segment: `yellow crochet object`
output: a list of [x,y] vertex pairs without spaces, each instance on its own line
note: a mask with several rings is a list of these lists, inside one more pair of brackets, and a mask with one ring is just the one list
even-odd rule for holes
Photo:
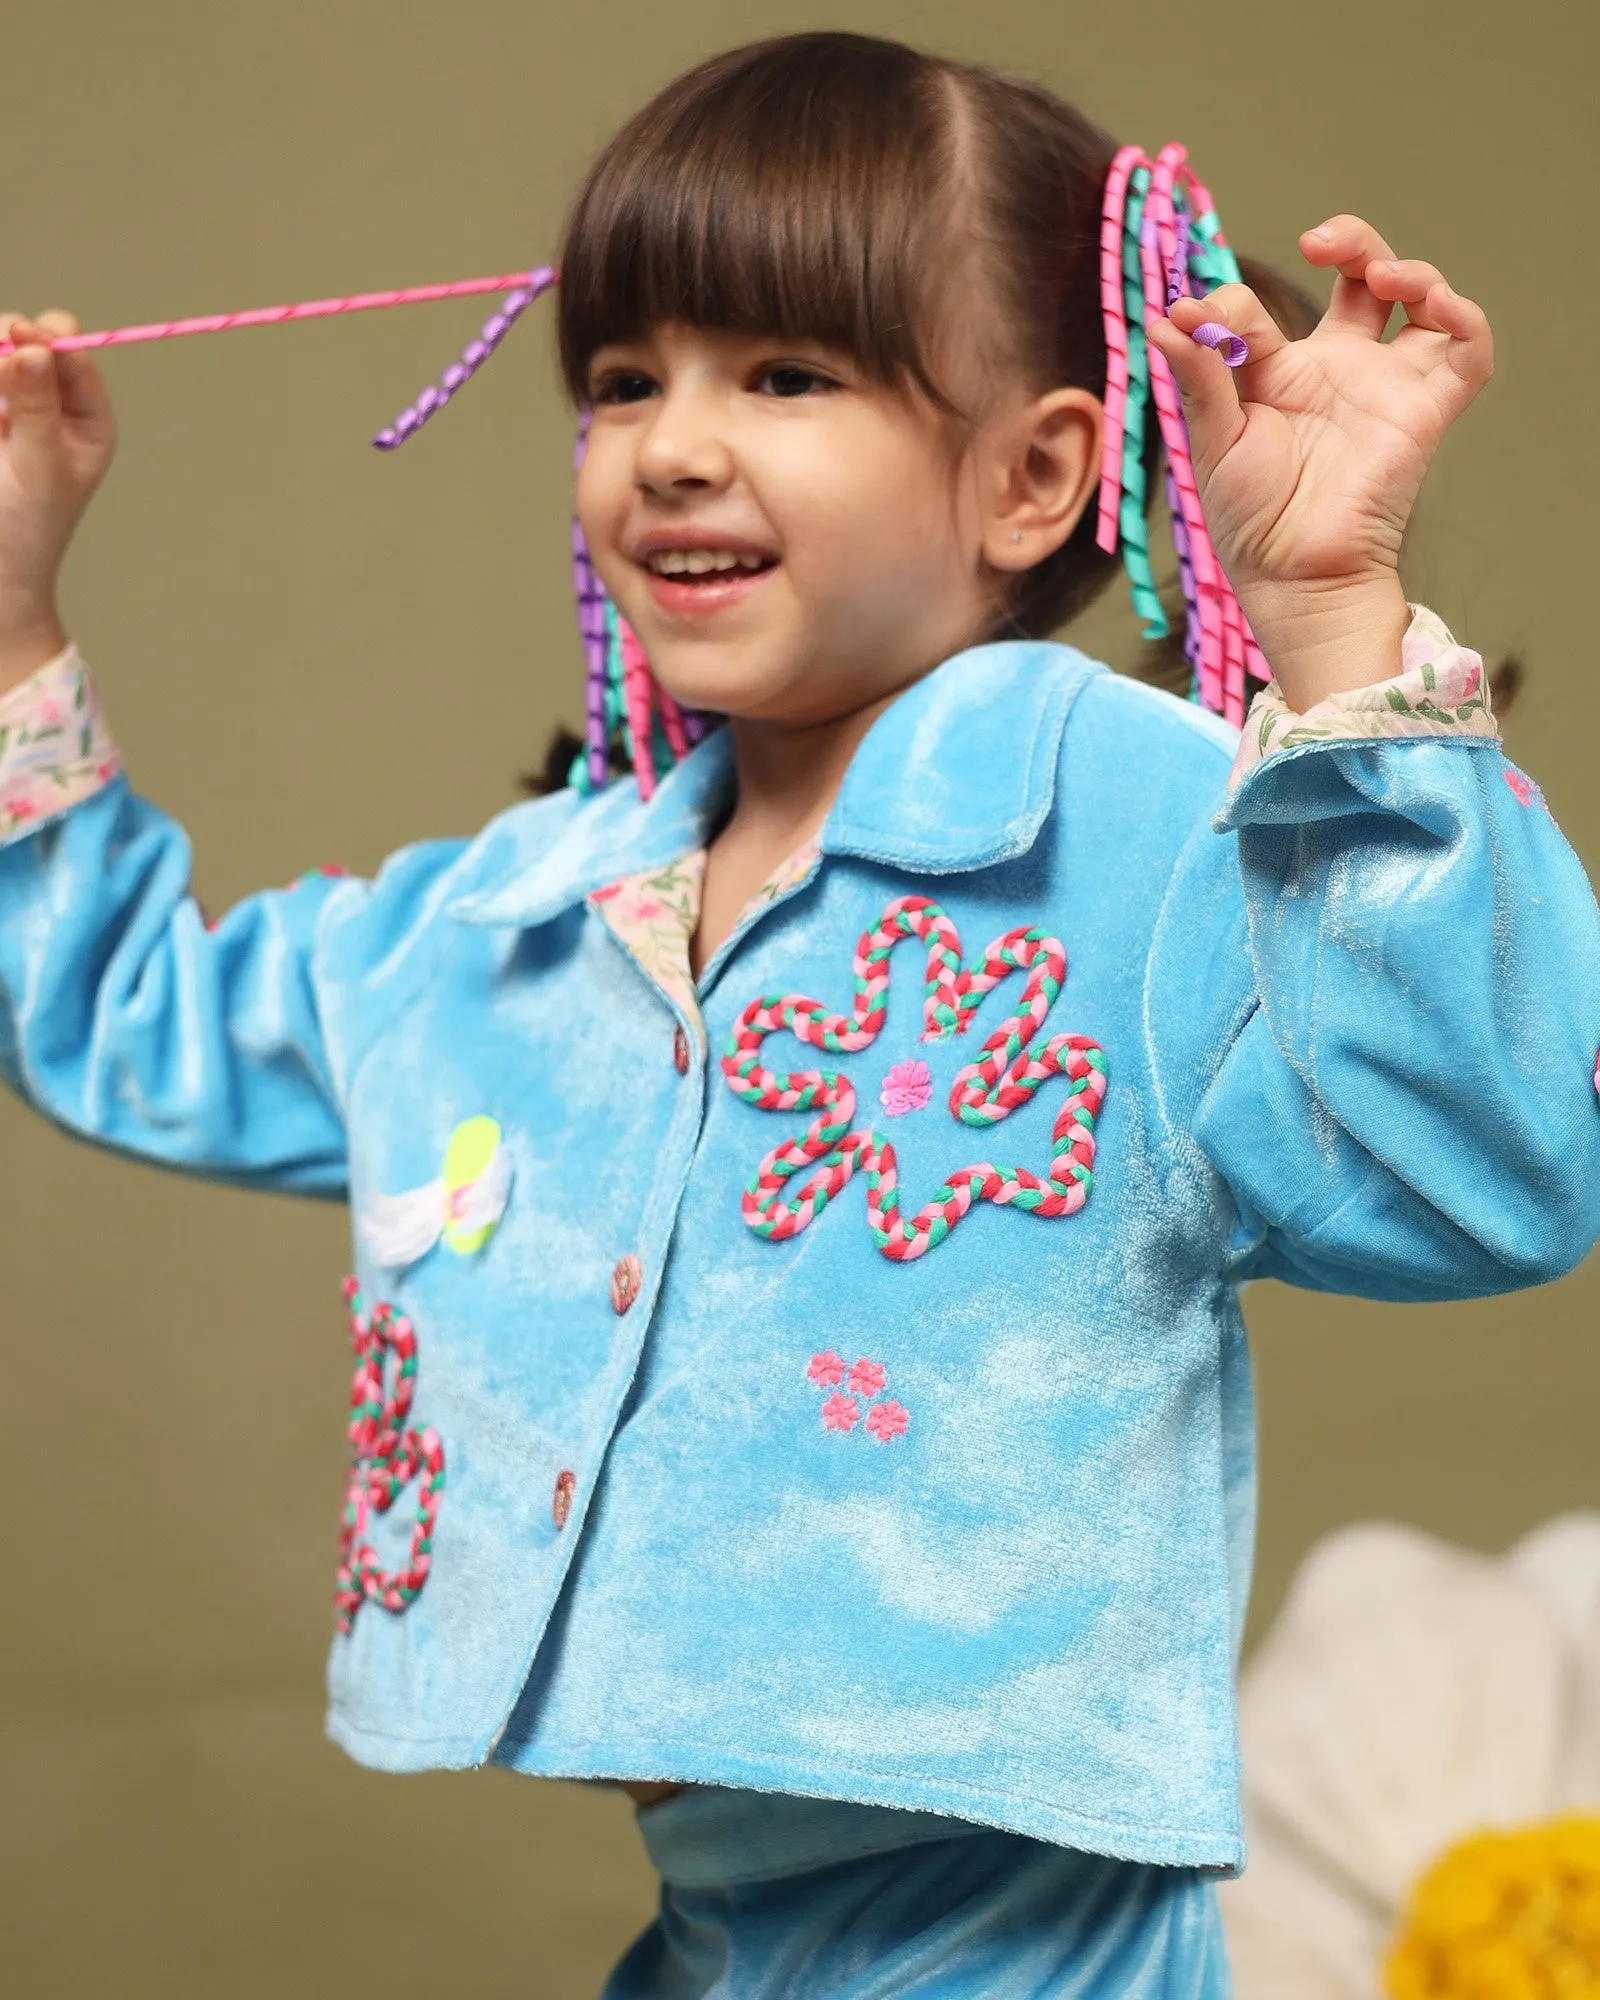
[[1600,2000],[1600,1817],[1571,1815],[1518,1830],[1474,1833],[1445,1852],[1419,1880],[1385,1962],[1385,1990],[1390,2000]]

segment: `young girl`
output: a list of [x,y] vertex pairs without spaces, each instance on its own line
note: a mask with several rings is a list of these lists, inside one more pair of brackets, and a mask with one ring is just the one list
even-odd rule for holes
[[[410,847],[369,882],[316,875],[206,923],[190,896],[184,834],[131,790],[53,604],[57,566],[112,448],[110,408],[88,362],[44,350],[66,319],[13,320],[0,529],[0,1064],[47,1117],[110,1148],[237,1183],[349,1200],[355,1216],[353,1475],[339,1573],[329,1729],[355,1757],[390,1770],[481,1764],[629,1784],[664,1885],[660,1918],[616,1971],[610,1994],[1220,1996],[1227,1988],[1208,1876],[1240,1866],[1232,1677],[1251,1564],[1254,1440],[1238,1285],[1256,1275],[1395,1300],[1474,1296],[1550,1279],[1585,1254],[1600,1218],[1600,926],[1582,870],[1496,738],[1477,658],[1403,598],[1395,567],[1406,516],[1439,437],[1491,370],[1483,314],[1349,216],[1307,234],[1306,257],[1341,274],[1321,327],[1292,344],[1242,285],[1175,303],[1148,336],[1183,394],[1205,524],[1272,674],[1244,733],[1045,639],[1111,572],[1092,498],[1131,362],[1103,332],[1099,237],[1113,144],[1048,92],[866,38],[814,34],[732,52],[681,78],[611,142],[577,200],[561,257],[561,361],[590,422],[576,508],[597,572],[676,703],[726,718],[644,797],[632,781],[516,806],[478,837]],[[1239,377],[1190,335],[1248,344]]]

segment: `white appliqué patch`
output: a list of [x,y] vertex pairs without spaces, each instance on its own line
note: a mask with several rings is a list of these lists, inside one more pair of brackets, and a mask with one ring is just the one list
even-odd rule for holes
[[361,1238],[377,1263],[397,1271],[421,1260],[443,1239],[446,1247],[460,1255],[472,1255],[486,1244],[505,1212],[513,1177],[513,1163],[497,1122],[487,1117],[475,1117],[459,1125],[451,1135],[440,1176],[423,1186],[396,1194],[372,1193],[365,1202],[358,1222]]

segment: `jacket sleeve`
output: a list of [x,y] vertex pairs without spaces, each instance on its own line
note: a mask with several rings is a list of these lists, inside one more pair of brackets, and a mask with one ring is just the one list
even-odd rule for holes
[[[1600,922],[1587,878],[1530,781],[1506,761],[1491,727],[1460,731],[1453,708],[1436,727],[1341,736],[1315,723],[1290,742],[1252,762],[1217,822],[1207,861],[1191,869],[1195,918],[1243,898],[1235,931],[1247,972],[1192,1104],[1190,1136],[1233,1193],[1237,1278],[1268,1275],[1321,1289],[1403,1301],[1486,1295],[1552,1279],[1579,1262],[1600,1232],[1600,1109],[1596,1100],[1596,1045],[1600,1030]],[[1213,936],[1207,960],[1191,948],[1185,973],[1190,999],[1229,954]],[[1199,924],[1179,925],[1195,947]]]
[[338,1197],[344,1191],[346,1148],[340,1098],[319,1009],[315,964],[318,922],[331,899],[365,889],[319,872],[284,890],[250,897],[211,928],[189,892],[190,846],[180,826],[130,791],[97,709],[88,673],[71,650],[0,702],[0,1076],[46,1116],[77,1135],[151,1161],[256,1186]]

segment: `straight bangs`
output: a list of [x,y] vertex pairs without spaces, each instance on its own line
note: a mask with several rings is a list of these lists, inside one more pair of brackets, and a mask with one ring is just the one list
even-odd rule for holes
[[914,383],[945,411],[952,407],[926,357],[932,334],[932,274],[949,260],[950,138],[942,65],[916,51],[863,37],[828,34],[778,39],[720,55],[675,82],[623,128],[597,161],[571,213],[561,257],[559,329],[561,366],[573,400],[583,403],[592,356],[607,343],[637,339],[670,322],[728,333],[814,340],[848,353],[870,379],[895,388]]

